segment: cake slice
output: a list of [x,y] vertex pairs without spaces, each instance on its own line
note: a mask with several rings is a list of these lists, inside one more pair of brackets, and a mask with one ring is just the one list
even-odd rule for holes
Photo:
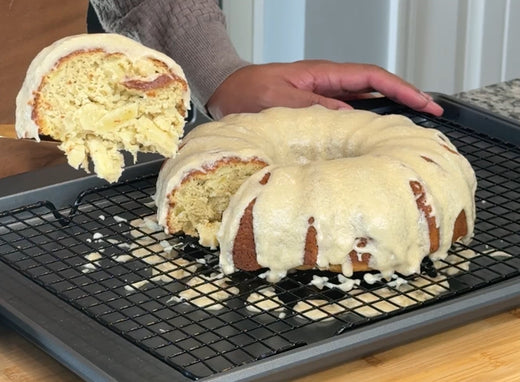
[[89,172],[91,158],[95,174],[112,183],[120,178],[124,165],[123,151],[129,151],[135,160],[137,152],[150,152],[169,157],[176,155],[179,141],[183,134],[185,119],[189,108],[190,92],[182,68],[169,57],[126,37],[115,34],[81,34],[63,38],[42,50],[33,60],[29,67],[22,87],[17,97],[16,130],[18,137],[40,140],[40,135],[49,137],[60,142],[59,148],[65,152],[69,164],[76,169],[82,168]]

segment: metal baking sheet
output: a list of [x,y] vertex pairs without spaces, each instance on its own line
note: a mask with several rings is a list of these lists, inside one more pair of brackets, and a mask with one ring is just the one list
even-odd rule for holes
[[[270,289],[259,272],[239,272],[222,285],[214,275],[218,272],[215,252],[198,246],[195,240],[182,236],[165,238],[156,232],[152,221],[155,181],[162,159],[150,156],[125,171],[124,179],[116,185],[107,185],[96,178],[62,166],[0,180],[0,234],[0,316],[19,331],[87,381],[190,380],[284,380],[357,358],[520,305],[520,237],[519,233],[520,173],[519,127],[517,123],[437,93],[434,98],[447,110],[442,118],[436,118],[409,110],[386,99],[378,99],[362,102],[355,105],[381,113],[399,113],[407,115],[420,125],[438,128],[448,135],[474,166],[478,177],[476,234],[472,245],[454,247],[448,260],[434,265],[424,261],[422,275],[385,282],[370,273],[354,290],[344,293],[333,287],[323,287],[323,282],[340,284],[339,276],[325,272],[297,272]],[[201,300],[180,298],[186,292],[199,294]],[[202,284],[214,285],[210,291],[199,289]],[[256,292],[257,301],[250,300],[251,292]],[[223,300],[213,292],[228,294]],[[174,255],[164,250],[172,245]],[[192,282],[203,277],[203,283]]]

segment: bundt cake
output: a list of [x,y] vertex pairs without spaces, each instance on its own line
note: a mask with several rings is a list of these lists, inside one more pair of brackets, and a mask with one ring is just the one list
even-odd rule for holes
[[334,270],[351,277],[353,272],[371,269],[380,271],[387,279],[395,272],[407,275],[419,272],[421,261],[428,255],[435,259],[443,258],[454,241],[469,242],[474,229],[476,177],[469,163],[440,131],[416,126],[410,119],[400,115],[381,116],[372,112],[357,110],[329,110],[317,105],[303,109],[271,108],[258,113],[229,115],[218,121],[199,125],[184,138],[178,156],[166,161],[159,174],[155,198],[158,210],[158,221],[171,233],[181,232],[198,237],[202,245],[220,248],[220,264],[224,273],[267,268],[269,281],[280,280],[289,270],[315,268]]
[[30,64],[22,87],[17,97],[16,128],[18,137],[39,139],[40,134],[61,142],[59,148],[66,153],[68,163],[76,169],[82,167],[89,172],[89,157],[91,157],[96,175],[111,182],[118,180],[124,165],[123,150],[130,152],[135,157],[138,151],[153,152],[169,157],[176,155],[179,139],[182,135],[190,98],[189,88],[182,69],[169,57],[128,38],[117,34],[81,34],[60,39],[41,51]]

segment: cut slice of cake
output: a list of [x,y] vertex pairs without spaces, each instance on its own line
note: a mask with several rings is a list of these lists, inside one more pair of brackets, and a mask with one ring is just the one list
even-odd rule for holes
[[124,166],[122,151],[128,151],[135,159],[138,152],[154,152],[170,158],[176,154],[179,141],[183,134],[185,119],[190,103],[190,92],[182,68],[166,55],[121,35],[113,34],[82,34],[63,38],[44,49],[36,56],[29,67],[22,87],[17,97],[16,128],[18,137],[40,140],[40,134],[61,142],[59,148],[65,152],[69,164],[75,168],[83,168],[89,173],[89,158],[91,158],[95,174],[110,182],[118,181]]

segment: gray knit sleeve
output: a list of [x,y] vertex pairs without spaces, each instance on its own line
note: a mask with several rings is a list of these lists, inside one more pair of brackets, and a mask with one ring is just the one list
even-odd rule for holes
[[163,52],[171,57],[183,68],[192,92],[193,102],[200,110],[204,111],[207,101],[224,79],[236,70],[250,63],[239,57],[227,34],[224,16],[215,0],[90,0],[99,17],[102,25],[106,31],[122,34],[141,42],[145,45]]

